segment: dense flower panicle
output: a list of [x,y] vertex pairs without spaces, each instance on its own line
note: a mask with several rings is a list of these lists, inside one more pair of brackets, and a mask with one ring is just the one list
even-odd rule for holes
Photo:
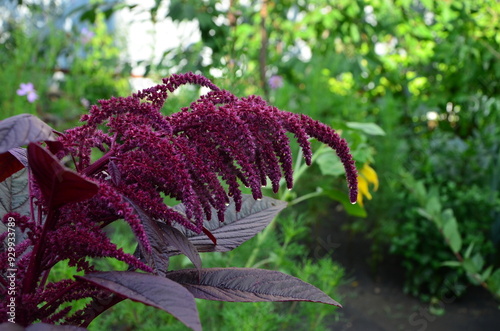
[[[262,198],[261,186],[266,185],[268,177],[275,192],[279,189],[279,181],[283,176],[289,189],[293,184],[292,156],[287,132],[293,133],[301,148],[307,164],[311,163],[312,153],[309,138],[313,137],[335,149],[346,169],[351,201],[356,201],[357,191],[357,172],[346,142],[331,128],[306,116],[283,111],[269,105],[257,95],[239,99],[229,92],[220,89],[204,77],[189,73],[181,75],[173,75],[163,80],[163,84],[146,89],[126,98],[115,98],[100,101],[100,106],[92,107],[88,116],[81,118],[86,122],[82,127],[71,130],[61,140],[74,157],[86,159],[79,164],[86,165],[96,174],[107,170],[106,161],[113,160],[113,166],[121,173],[122,181],[120,186],[108,179],[108,199],[112,199],[111,190],[116,190],[115,198],[122,194],[131,194],[130,198],[140,207],[156,218],[172,217],[167,222],[175,221],[196,232],[201,232],[204,218],[210,218],[212,206],[222,215],[231,196],[234,200],[238,211],[241,206],[241,194],[238,181],[250,188],[255,199]],[[161,110],[170,93],[185,84],[196,84],[212,90],[181,111],[169,116],[162,115]],[[183,202],[186,207],[186,215],[182,215],[166,207],[158,207],[164,194]],[[88,160],[92,147],[108,145],[107,160],[101,160],[90,166]],[[228,188],[224,189],[218,179],[224,180]],[[99,128],[104,124],[108,128],[103,133]],[[125,187],[134,187],[133,192]],[[141,231],[136,227],[136,234]]]
[[[120,218],[126,221],[139,241],[141,249],[152,250],[143,222],[149,219],[177,223],[196,233],[206,232],[203,226],[204,219],[210,219],[215,208],[219,220],[223,221],[224,213],[232,198],[238,212],[243,204],[240,183],[250,188],[255,199],[262,198],[262,187],[269,180],[275,193],[279,190],[281,177],[290,189],[293,184],[292,155],[288,133],[293,134],[301,147],[307,164],[311,164],[312,154],[309,138],[314,138],[334,149],[345,167],[351,202],[355,202],[357,197],[357,172],[347,144],[333,129],[307,116],[283,111],[269,105],[261,97],[238,98],[229,92],[221,90],[205,77],[189,73],[165,78],[162,84],[136,93],[129,97],[100,100],[100,106],[92,106],[88,115],[82,116],[83,126],[66,131],[59,139],[59,146],[49,145],[58,158],[69,155],[75,164],[82,181],[91,180],[98,185],[98,191],[92,198],[76,203],[69,203],[51,211],[35,181],[29,186],[34,218],[11,213],[4,216],[2,222],[13,216],[25,239],[16,245],[17,286],[22,290],[19,295],[21,323],[26,325],[38,320],[55,323],[65,317],[70,310],[56,310],[63,303],[82,298],[103,296],[106,292],[77,281],[67,281],[45,284],[44,274],[60,261],[67,260],[69,265],[87,273],[96,271],[89,258],[111,257],[124,262],[133,268],[153,273],[153,267],[147,265],[134,255],[128,254],[111,242],[102,227]],[[209,88],[210,92],[171,116],[162,115],[161,110],[170,93],[185,84],[194,84]],[[165,195],[181,201],[185,207],[182,213],[164,204]],[[7,252],[0,250],[0,269],[7,269]],[[104,155],[92,163],[92,152],[96,148]],[[6,304],[0,301],[0,313],[6,312]],[[75,314],[74,320],[82,319],[82,315]],[[4,240],[7,235],[1,234],[0,241]]]
[[355,162],[352,158],[349,148],[345,139],[341,138],[334,130],[326,125],[307,116],[301,115],[301,121],[308,135],[329,146],[336,151],[337,154],[343,164],[346,171],[346,175],[349,189],[349,194],[351,203],[356,203],[358,193],[357,182],[357,171],[355,166]]
[[[71,224],[59,227],[55,232],[53,236],[49,237],[47,246],[57,253],[59,260],[69,259],[71,265],[73,265],[87,273],[95,271],[94,267],[88,264],[86,257],[111,257],[124,262],[136,268],[148,271],[153,271],[149,267],[145,265],[133,256],[124,252],[121,248],[117,248],[100,228],[98,224],[87,223]],[[66,248],[71,246],[71,251]]]
[[92,199],[100,203],[104,201],[108,204],[102,210],[113,210],[115,214],[126,221],[130,226],[138,239],[148,251],[152,250],[150,246],[140,220],[132,206],[107,182],[100,182],[99,193]]

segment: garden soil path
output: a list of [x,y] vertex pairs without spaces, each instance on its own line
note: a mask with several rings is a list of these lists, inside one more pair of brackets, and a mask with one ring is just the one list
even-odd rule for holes
[[336,217],[337,221],[332,221],[327,228],[319,229],[314,253],[319,254],[329,252],[334,261],[338,262],[345,267],[347,283],[341,286],[339,290],[341,295],[338,299],[344,307],[340,310],[340,320],[334,320],[330,322],[331,330],[344,331],[474,331],[495,331],[500,330],[500,302],[496,302],[487,291],[479,287],[469,287],[465,295],[459,299],[451,297],[442,299],[442,305],[445,310],[445,314],[441,316],[435,316],[429,313],[429,305],[403,293],[404,270],[398,261],[390,257],[385,259],[378,268],[378,272],[374,273],[370,270],[369,262],[371,242],[360,236],[351,237],[341,230],[342,222]]

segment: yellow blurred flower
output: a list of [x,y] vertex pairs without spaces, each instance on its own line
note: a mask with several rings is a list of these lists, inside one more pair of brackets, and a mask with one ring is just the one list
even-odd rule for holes
[[373,198],[369,190],[369,184],[373,184],[373,190],[375,191],[378,189],[379,183],[378,177],[374,169],[367,164],[369,163],[365,163],[363,167],[359,172],[358,177],[358,191],[357,202],[363,207],[363,196],[370,200]]

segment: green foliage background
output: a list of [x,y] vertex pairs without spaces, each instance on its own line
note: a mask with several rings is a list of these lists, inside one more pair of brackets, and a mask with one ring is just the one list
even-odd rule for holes
[[[444,296],[450,289],[445,280],[452,280],[454,293],[461,293],[470,283],[470,271],[445,264],[456,257],[435,225],[418,211],[426,206],[412,187],[420,185],[435,195],[440,207],[453,212],[464,249],[473,244],[473,254],[479,254],[486,265],[500,266],[500,202],[498,193],[500,180],[500,3],[495,0],[395,0],[231,1],[228,9],[214,0],[156,0],[154,6],[147,10],[153,23],[171,19],[175,23],[192,20],[198,23],[201,40],[187,47],[169,50],[160,61],[145,63],[147,75],[156,80],[173,72],[192,71],[203,74],[238,95],[259,94],[281,109],[304,113],[340,129],[355,151],[358,164],[368,163],[377,171],[381,187],[366,204],[367,218],[351,217],[346,231],[360,233],[372,239],[372,263],[383,269],[386,254],[398,254],[405,269],[405,291],[427,301]],[[118,2],[93,1],[81,9],[82,20],[97,32],[90,45],[78,45],[76,36],[54,30],[41,36],[23,22],[11,21],[7,35],[2,31],[0,59],[0,85],[5,86],[0,96],[1,118],[20,112],[31,112],[52,120],[57,127],[65,128],[85,110],[80,103],[82,97],[94,102],[98,99],[127,93],[128,65],[119,55],[123,45],[106,31],[104,19],[122,10],[137,10]],[[304,247],[298,252],[284,249],[284,234],[279,230],[275,239],[269,239],[269,251],[286,253],[293,266],[285,258],[275,260],[268,266],[299,274],[302,265],[310,265],[321,280],[328,277],[327,270],[339,267],[323,260],[310,264]],[[301,180],[291,199],[303,196],[319,187],[323,190],[342,188],[345,183],[342,175],[323,177],[320,163],[309,171],[305,180]],[[77,54],[64,81],[59,84],[55,98],[49,91],[57,56],[65,52]],[[281,308],[268,305],[223,305],[218,308],[218,318],[239,321],[236,316]],[[32,105],[15,93],[20,82],[33,81],[41,99]],[[350,129],[345,122],[376,123],[386,135]],[[298,210],[321,223],[319,208],[312,199]],[[247,257],[244,246],[233,255],[210,257],[220,264],[237,264],[237,256]],[[275,74],[283,78],[283,86],[273,89],[267,81]],[[195,92],[188,90],[174,101],[183,105]],[[490,282],[493,292],[500,292],[500,272]],[[262,321],[282,317],[261,313]],[[201,315],[213,314],[203,311],[207,305],[200,305]],[[208,52],[211,56],[208,62],[202,57]],[[300,239],[307,244],[310,237]],[[271,323],[289,323],[275,320]]]
[[[195,70],[208,75],[216,73],[215,79],[245,94],[254,93],[263,95],[280,108],[301,112],[341,128],[344,121],[375,122],[386,132],[385,136],[368,138],[364,143],[371,148],[372,154],[360,161],[372,163],[380,178],[380,190],[374,196],[373,202],[367,204],[369,218],[352,221],[351,231],[358,231],[373,239],[373,262],[383,269],[384,255],[391,253],[400,256],[406,272],[405,290],[427,301],[445,295],[450,287],[444,285],[445,278],[452,279],[456,288],[465,288],[468,283],[465,270],[443,266],[443,262],[455,259],[454,254],[435,225],[418,213],[419,203],[407,184],[407,175],[438,192],[440,204],[454,212],[465,247],[473,242],[475,251],[491,264],[498,266],[498,251],[500,240],[500,219],[498,193],[500,178],[500,114],[500,30],[500,4],[495,0],[463,1],[401,0],[381,1],[342,0],[338,1],[256,1],[246,2],[232,1],[229,10],[222,10],[216,1],[171,1],[167,16],[175,21],[194,20],[199,23],[202,41],[156,65],[159,70],[188,58],[181,70]],[[283,76],[283,87],[272,90],[267,81],[272,75]],[[204,65],[199,55],[203,48],[212,49],[212,63]],[[307,178],[314,182],[314,173]]]

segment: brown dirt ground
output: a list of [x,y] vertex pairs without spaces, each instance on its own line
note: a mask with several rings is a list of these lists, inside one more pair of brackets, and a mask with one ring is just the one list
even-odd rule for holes
[[429,305],[403,292],[404,270],[393,257],[386,258],[379,267],[376,274],[371,273],[369,265],[370,251],[370,242],[361,236],[350,237],[341,231],[342,221],[331,222],[328,228],[317,229],[316,247],[314,252],[318,254],[329,252],[334,260],[344,266],[349,281],[340,287],[339,291],[341,296],[338,300],[343,304],[340,320],[331,321],[331,330],[344,331],[474,331],[487,331],[500,330],[500,303],[495,301],[487,291],[480,287],[470,286],[462,298],[442,298],[441,304],[446,312],[441,316],[432,315],[429,311]]

